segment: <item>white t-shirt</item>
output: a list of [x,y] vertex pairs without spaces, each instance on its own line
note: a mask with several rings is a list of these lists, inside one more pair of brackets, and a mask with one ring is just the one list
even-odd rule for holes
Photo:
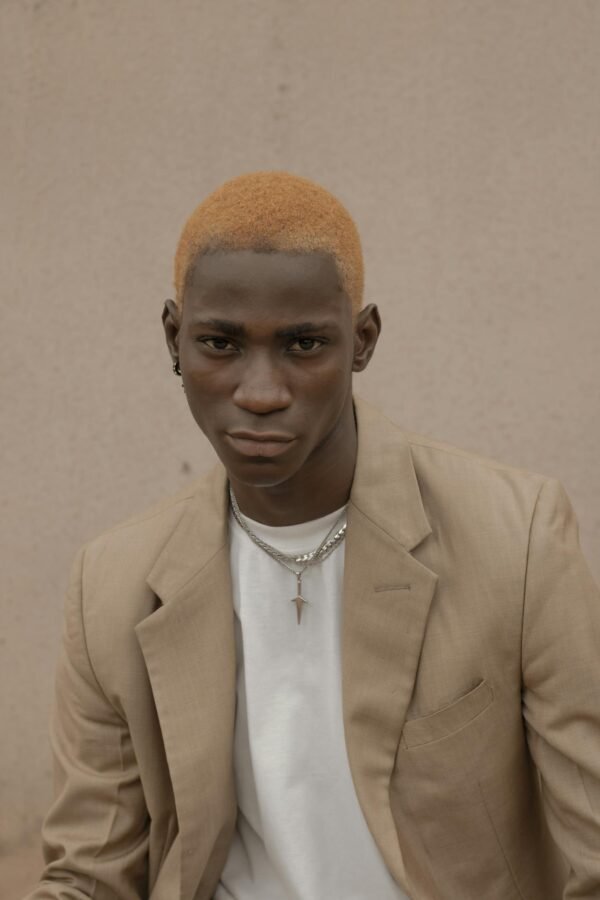
[[[237,647],[237,707],[234,744],[234,763],[239,815],[234,839],[214,900],[408,900],[389,874],[365,821],[354,790],[345,747],[342,712],[340,633],[344,542],[322,563],[306,569],[301,580],[305,599],[300,626],[292,599],[296,596],[296,576],[255,545],[231,515],[230,526],[230,550]],[[299,554],[316,548],[343,511],[339,510],[320,519],[294,526],[271,527],[246,519],[253,532],[285,553]]]

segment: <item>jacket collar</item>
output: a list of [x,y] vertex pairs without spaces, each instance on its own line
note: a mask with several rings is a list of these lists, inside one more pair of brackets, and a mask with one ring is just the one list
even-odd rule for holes
[[207,565],[214,556],[227,547],[228,539],[227,513],[228,509],[227,476],[224,468],[219,463],[205,478],[201,479],[196,490],[147,577],[147,583],[165,605],[177,600],[191,580]]
[[423,505],[415,471],[409,442],[406,434],[380,412],[361,400],[355,398],[355,407],[358,435],[358,453],[350,501],[370,521],[409,551],[418,545],[431,531]]

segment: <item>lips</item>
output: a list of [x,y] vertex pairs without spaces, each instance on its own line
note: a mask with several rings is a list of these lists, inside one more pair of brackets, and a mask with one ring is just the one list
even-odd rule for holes
[[234,449],[243,456],[250,457],[274,458],[286,452],[295,441],[293,436],[278,432],[265,432],[235,431],[226,434],[227,440]]

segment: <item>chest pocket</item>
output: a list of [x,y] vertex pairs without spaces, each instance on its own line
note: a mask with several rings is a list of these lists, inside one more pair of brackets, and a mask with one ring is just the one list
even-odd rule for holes
[[454,734],[466,726],[478,716],[493,702],[494,696],[492,689],[484,679],[473,689],[450,704],[429,715],[405,721],[400,743],[402,748],[410,750],[437,741]]

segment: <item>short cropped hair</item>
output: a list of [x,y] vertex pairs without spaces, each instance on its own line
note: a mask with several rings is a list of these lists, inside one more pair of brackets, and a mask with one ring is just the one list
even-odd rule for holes
[[362,307],[364,276],[363,259],[359,235],[355,223],[346,209],[331,193],[312,181],[284,171],[263,171],[242,175],[227,181],[201,202],[188,219],[182,231],[176,251],[174,276],[177,306],[182,309],[185,291],[196,261],[202,253],[247,249],[263,252],[279,251],[299,253],[318,252],[331,255],[336,263],[344,290],[351,302],[354,314]]

